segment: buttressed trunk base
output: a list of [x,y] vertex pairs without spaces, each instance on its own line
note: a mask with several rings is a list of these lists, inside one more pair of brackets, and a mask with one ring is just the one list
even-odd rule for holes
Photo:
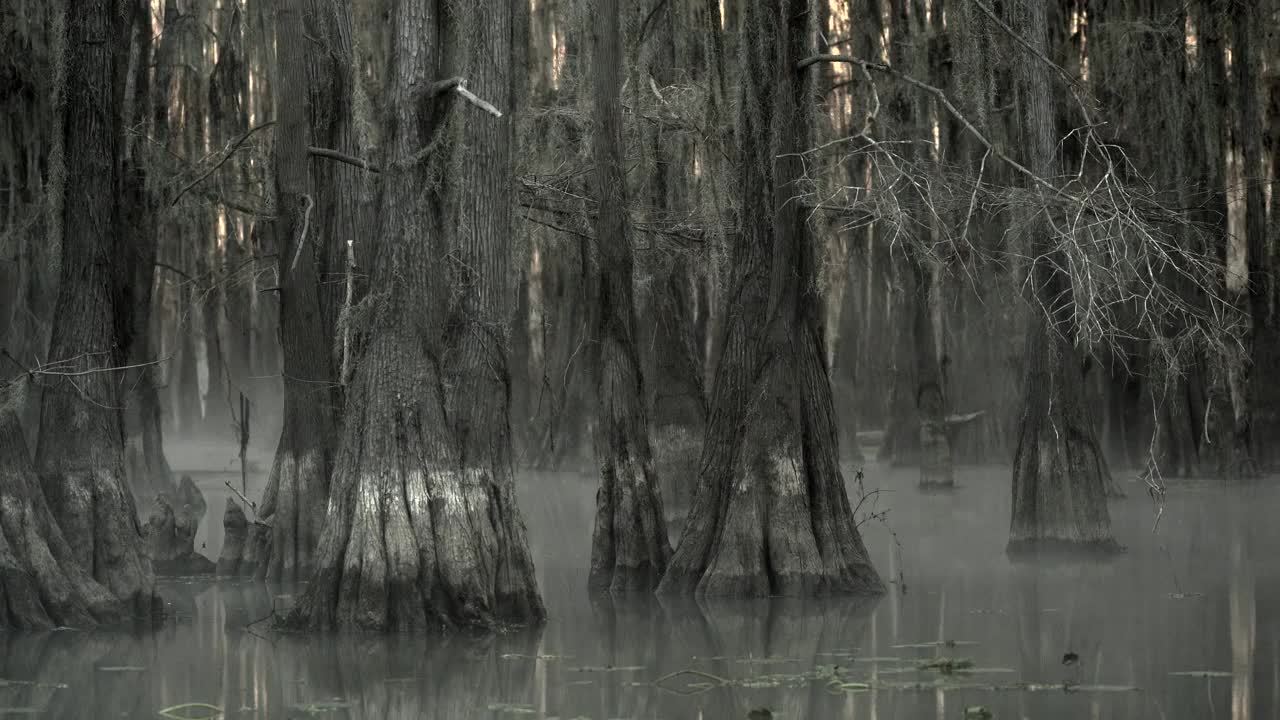
[[810,82],[796,64],[808,54],[812,30],[806,0],[766,0],[744,4],[741,48],[743,79],[737,127],[741,228],[733,243],[733,287],[725,296],[724,340],[712,392],[710,418],[693,507],[659,593],[676,595],[737,596],[864,594],[883,592],[883,584],[871,564],[857,528],[839,466],[839,444],[822,326],[824,311],[815,288],[819,253],[797,199],[803,192],[800,152],[806,145],[812,109]]

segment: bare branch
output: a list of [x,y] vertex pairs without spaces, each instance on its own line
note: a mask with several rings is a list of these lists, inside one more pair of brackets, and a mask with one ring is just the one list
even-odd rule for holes
[[375,173],[381,173],[381,168],[377,165],[369,161],[353,156],[342,153],[336,150],[312,146],[308,146],[308,151],[310,155],[343,163],[350,165]]
[[475,106],[497,118],[501,118],[503,114],[495,106],[472,93],[465,86],[465,79],[460,76],[456,76],[448,79],[435,82],[428,87],[425,94],[430,97],[434,97],[451,90]]
[[496,118],[500,118],[504,115],[493,105],[475,95],[468,90],[461,83],[454,88],[456,93],[474,105],[492,115]]
[[305,242],[309,226],[310,215],[315,203],[312,197],[308,194],[303,194],[306,204],[304,211],[303,224],[297,240],[297,244],[294,256],[290,266],[290,272],[293,272],[296,268]]
[[866,70],[875,70],[905,82],[933,95],[964,128],[987,149],[1015,170],[1035,183],[1057,194],[1062,193],[1054,184],[1036,174],[1006,154],[992,142],[961,113],[950,100],[943,90],[935,86],[927,84],[883,63],[873,62],[845,55],[815,55],[806,58],[797,63],[796,70],[802,70],[820,62],[845,63],[859,66]]
[[[109,372],[117,372],[156,365],[169,360],[172,355],[156,360],[128,365],[86,369],[81,371],[64,371],[43,369],[54,365],[50,364],[26,370],[29,375],[34,375],[65,377],[76,377]],[[5,355],[15,362],[18,362],[6,350]]]
[[272,120],[258,125],[249,130],[232,143],[224,153],[222,158],[205,172],[182,188],[176,195],[171,203],[171,207],[176,205],[181,198],[190,190],[211,175],[230,159],[243,143],[251,136],[260,130],[274,125],[276,121]]

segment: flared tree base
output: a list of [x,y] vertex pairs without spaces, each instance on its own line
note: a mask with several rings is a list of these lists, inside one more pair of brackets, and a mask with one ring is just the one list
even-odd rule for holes
[[[77,561],[47,505],[28,455],[20,424],[12,412],[0,409],[0,579],[0,628],[45,629],[62,626],[81,628],[122,624],[137,613],[129,601],[122,601],[94,579]],[[151,615],[156,609],[155,598],[148,596],[132,604],[142,604],[143,615]]]
[[[489,629],[540,623],[545,618],[523,524],[515,500],[508,439],[493,434],[491,443],[468,442],[465,453],[454,444],[459,434],[435,394],[418,389],[440,387],[433,362],[417,353],[418,341],[390,332],[372,341],[348,394],[346,425],[332,480],[327,512],[316,554],[316,572],[299,602],[283,621],[284,627],[297,630],[436,631],[458,628]],[[485,397],[486,389],[462,395],[468,399]]]
[[664,519],[662,499],[647,463],[631,458],[622,458],[602,463],[601,487],[597,491],[597,504],[588,587],[592,593],[648,593],[657,586],[667,568],[672,552]]
[[259,523],[268,528],[269,539],[265,543],[260,541],[259,556],[252,559],[256,576],[274,582],[296,582],[308,579],[314,570],[314,556],[328,500],[328,485],[331,463],[325,451],[315,448],[303,451],[294,450],[294,432],[285,432],[282,436],[259,511]]
[[653,466],[661,487],[663,505],[668,532],[673,542],[679,537],[690,512],[698,479],[698,462],[704,438],[702,432],[677,426],[669,426],[653,430]]
[[[780,421],[758,423],[759,436],[752,430],[741,447],[745,457],[731,471],[730,481],[715,480],[701,488],[679,546],[658,591],[662,594],[728,598],[788,596],[876,595],[885,589],[861,542],[836,462],[813,462],[802,453],[799,425]],[[784,443],[766,442],[769,437]]]

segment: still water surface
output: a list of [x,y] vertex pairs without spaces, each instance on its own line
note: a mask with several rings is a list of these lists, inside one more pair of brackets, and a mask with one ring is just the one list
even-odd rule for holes
[[[1227,490],[1208,484],[1173,485],[1154,534],[1155,506],[1137,483],[1124,486],[1130,497],[1112,504],[1113,524],[1128,553],[1105,563],[1012,564],[1003,553],[1008,519],[1008,470],[993,468],[961,470],[955,494],[923,496],[915,492],[913,473],[868,472],[867,487],[884,489],[874,500],[887,516],[864,525],[869,547],[892,591],[873,601],[679,603],[638,600],[592,601],[585,593],[593,493],[590,479],[573,474],[523,476],[522,501],[550,619],[545,629],[488,638],[286,636],[272,633],[263,619],[290,589],[245,583],[165,581],[162,588],[176,618],[160,631],[141,635],[65,631],[37,634],[0,634],[0,714],[60,718],[157,718],[159,711],[186,703],[202,703],[171,711],[175,717],[282,718],[646,718],[728,720],[749,718],[978,718],[1014,719],[1159,718],[1182,720],[1274,718],[1280,705],[1280,528],[1274,521],[1280,493],[1273,483]],[[211,496],[206,553],[216,558],[222,508],[221,477],[199,478]]]

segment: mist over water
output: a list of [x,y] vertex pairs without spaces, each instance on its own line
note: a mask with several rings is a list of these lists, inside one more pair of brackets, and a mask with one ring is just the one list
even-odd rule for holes
[[[1102,562],[1011,562],[1004,553],[1009,517],[1009,470],[998,467],[961,469],[954,493],[923,495],[915,491],[916,471],[869,467],[864,487],[881,492],[864,502],[859,514],[870,517],[861,529],[890,592],[868,600],[671,601],[646,598],[592,599],[586,592],[596,478],[580,473],[525,473],[518,478],[520,498],[550,619],[545,628],[489,637],[282,635],[271,630],[269,616],[298,589],[242,582],[168,579],[160,587],[174,617],[155,633],[59,632],[0,635],[0,713],[44,717],[156,717],[163,708],[185,717],[306,718],[747,718],[765,708],[776,718],[951,718],[984,717],[1044,720],[1087,718],[1270,718],[1280,706],[1280,572],[1274,551],[1280,531],[1263,510],[1280,500],[1280,490],[1265,484],[1236,487],[1195,483],[1172,484],[1161,517],[1140,483],[1120,483],[1129,497],[1111,502],[1112,524],[1127,553]],[[190,446],[173,453],[175,472],[189,472],[204,492],[210,508],[195,546],[212,559],[218,557],[227,480],[239,488],[239,466],[225,446]],[[271,451],[258,450],[247,495],[259,498]]]

